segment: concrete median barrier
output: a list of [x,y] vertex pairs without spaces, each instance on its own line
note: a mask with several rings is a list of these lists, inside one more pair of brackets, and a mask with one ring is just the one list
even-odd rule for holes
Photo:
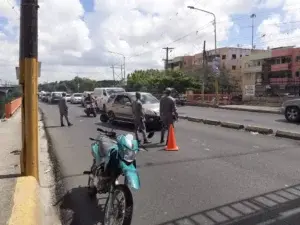
[[10,225],[37,225],[41,224],[42,206],[40,200],[40,188],[38,183],[36,179],[30,176],[25,176],[27,177],[22,177],[18,178],[16,183],[14,197],[14,202],[12,210],[11,216],[7,224]]
[[213,125],[217,126],[221,124],[221,122],[216,120],[204,119],[203,122],[204,124]]
[[202,123],[203,121],[203,119],[192,117],[187,117],[186,119],[189,121],[193,122]]
[[299,133],[284,131],[277,130],[275,134],[275,136],[279,137],[292,139],[295,140],[300,140],[300,133]]
[[273,134],[273,130],[269,128],[260,127],[254,126],[247,126],[246,125],[245,130],[251,132],[256,132],[262,134],[268,135],[269,134]]
[[244,125],[235,123],[227,122],[221,122],[221,127],[222,127],[228,128],[235,129],[239,130],[244,129]]

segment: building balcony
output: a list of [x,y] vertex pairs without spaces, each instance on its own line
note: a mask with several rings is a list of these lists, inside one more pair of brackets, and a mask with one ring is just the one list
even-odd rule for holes
[[270,84],[273,85],[283,85],[294,84],[298,84],[299,86],[300,82],[300,77],[296,77],[292,78],[270,78]]
[[282,63],[284,64],[279,64],[271,65],[271,70],[272,72],[283,71],[291,70],[291,63]]
[[247,67],[243,69],[244,73],[257,73],[262,72],[262,66],[253,66],[251,67]]

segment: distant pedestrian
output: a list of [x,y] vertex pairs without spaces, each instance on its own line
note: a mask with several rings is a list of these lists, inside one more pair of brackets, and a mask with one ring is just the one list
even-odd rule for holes
[[144,111],[142,105],[141,98],[141,94],[138,92],[136,92],[136,99],[133,103],[132,105],[132,109],[134,120],[135,129],[134,127],[136,139],[140,142],[138,135],[139,130],[142,133],[144,141],[144,144],[150,143],[146,135],[145,116]]
[[66,97],[66,93],[62,93],[62,97],[59,101],[58,107],[59,105],[60,120],[62,128],[64,125],[63,118],[64,116],[67,122],[68,126],[72,126],[72,125],[69,120],[68,117],[68,109]]
[[[165,141],[165,131],[168,130],[169,132],[170,125],[173,125],[174,127],[174,121],[177,120],[178,120],[178,115],[177,110],[176,103],[174,98],[170,96],[171,94],[171,89],[166,87],[165,94],[161,99],[160,102],[160,116],[162,123],[161,138],[160,143],[164,143]],[[166,145],[168,141],[169,140],[167,140]]]

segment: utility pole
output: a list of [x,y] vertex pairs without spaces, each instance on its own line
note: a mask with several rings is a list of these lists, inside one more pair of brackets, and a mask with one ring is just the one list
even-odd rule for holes
[[207,73],[206,66],[207,62],[206,51],[206,42],[204,39],[203,48],[202,58],[203,56],[202,65],[203,70],[202,85],[202,91],[201,89],[202,97],[202,102],[204,102],[205,87],[206,77],[206,71]]
[[251,25],[252,29],[252,49],[254,49],[254,18],[256,18],[256,14],[253,14],[249,17],[252,18],[252,27]]
[[113,75],[114,85],[114,87],[116,82],[115,77],[115,68],[113,64],[112,67],[111,65]]
[[22,86],[23,91],[22,108],[22,144],[21,165],[22,175],[35,177],[39,182],[38,159],[38,101],[37,97],[38,93],[38,21],[38,0],[21,0],[20,31],[20,43],[19,41],[20,48],[19,56],[20,78],[20,83]]
[[[122,79],[123,75],[123,66],[121,64],[120,68],[121,72],[121,80],[124,80]],[[124,78],[125,80],[125,77]]]
[[168,67],[169,57],[169,51],[173,50],[175,48],[166,47],[164,48],[162,48],[166,50],[166,59],[164,59],[165,61],[165,73],[167,74]]

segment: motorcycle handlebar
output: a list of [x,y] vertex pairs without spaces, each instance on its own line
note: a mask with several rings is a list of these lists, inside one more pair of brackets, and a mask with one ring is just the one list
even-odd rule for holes
[[97,131],[104,133],[105,135],[111,138],[115,138],[116,136],[116,132],[111,131],[107,131],[100,128],[97,128]]

